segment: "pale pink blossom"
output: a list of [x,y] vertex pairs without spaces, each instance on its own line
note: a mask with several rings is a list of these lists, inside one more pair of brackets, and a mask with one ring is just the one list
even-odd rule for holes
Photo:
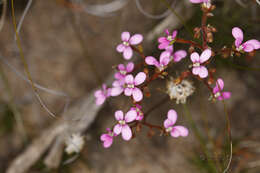
[[112,145],[113,141],[113,137],[117,136],[112,132],[110,128],[107,128],[107,133],[101,135],[100,139],[103,143],[104,148],[108,148]]
[[117,68],[118,72],[116,72],[114,76],[119,82],[124,83],[125,78],[128,73],[132,72],[134,68],[134,64],[133,62],[129,62],[126,66],[122,64],[119,64]]
[[102,89],[98,90],[94,93],[94,95],[96,99],[96,104],[99,105],[103,104],[107,98],[111,96],[111,88],[107,88],[106,84],[103,84],[102,87]]
[[171,55],[169,51],[165,51],[161,53],[159,63],[153,56],[149,56],[145,58],[145,60],[146,64],[151,65],[157,66],[156,67],[160,70],[158,71],[162,71],[166,68],[170,61],[170,55]]
[[195,75],[199,75],[201,79],[202,78],[206,78],[208,75],[208,71],[206,67],[202,65],[205,62],[211,57],[211,53],[212,54],[210,49],[206,49],[206,51],[205,49],[199,57],[199,54],[196,52],[192,53],[190,57],[192,62],[193,62],[192,74],[193,73]]
[[167,133],[170,133],[172,137],[177,137],[181,136],[184,137],[188,136],[188,132],[189,133],[187,128],[183,126],[178,125],[174,126],[174,125],[177,120],[177,114],[175,110],[171,109],[168,112],[167,118],[164,122],[164,126]]
[[133,96],[133,99],[137,102],[141,101],[143,97],[143,92],[142,94],[141,88],[140,90],[137,86],[141,84],[145,81],[146,77],[146,74],[143,72],[139,72],[135,77],[135,79],[131,74],[126,76],[125,79],[125,83],[124,94],[127,96]]
[[178,34],[177,30],[174,30],[172,34],[169,33],[168,29],[166,29],[165,32],[167,36],[165,37],[159,37],[158,40],[159,44],[158,48],[161,49],[159,50],[166,49],[173,44],[173,42],[176,40],[177,32]]
[[222,92],[222,91],[224,87],[224,81],[220,78],[218,78],[216,84],[216,85],[213,89],[214,97],[218,99],[218,100],[222,100],[229,99],[231,96],[231,92]]
[[118,52],[123,53],[124,58],[127,60],[131,59],[133,54],[133,49],[132,51],[131,45],[137,45],[141,43],[143,39],[143,36],[140,34],[135,34],[131,37],[129,32],[122,32],[121,37],[121,41],[122,39],[123,43],[119,44],[116,49],[117,49]]
[[117,96],[121,94],[124,90],[125,86],[125,81],[121,82],[123,81],[115,80],[112,84],[113,88],[112,86],[111,92],[111,96]]
[[136,111],[137,115],[136,119],[137,121],[141,121],[144,117],[143,111],[142,110],[142,106],[138,104],[136,104],[134,108],[133,106],[130,110],[132,110]]
[[115,117],[118,122],[119,123],[115,125],[113,129],[113,132],[117,135],[119,135],[121,133],[123,139],[127,141],[131,139],[132,137],[132,131],[128,124],[127,123],[133,122],[136,118],[137,114],[136,111],[132,110],[128,111],[125,116],[121,110],[119,110],[115,112]]
[[170,56],[170,61],[173,60],[174,62],[178,62],[180,61],[187,56],[187,52],[184,50],[179,50],[175,52],[174,51],[173,46],[168,46],[170,47],[166,48],[166,51],[169,51],[171,55]]
[[239,28],[238,27],[234,27],[232,30],[232,34],[235,39],[235,42],[236,50],[240,52],[241,51],[250,52],[254,50],[260,49],[260,42],[258,40],[254,39],[249,40],[243,43],[242,43],[244,35],[243,36],[243,31]]

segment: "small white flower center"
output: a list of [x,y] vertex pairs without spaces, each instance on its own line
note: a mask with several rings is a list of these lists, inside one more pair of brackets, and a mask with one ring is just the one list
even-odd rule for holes
[[168,36],[167,37],[168,42],[169,41],[173,41],[173,37],[170,35]]
[[165,66],[164,65],[160,65],[158,68],[160,72],[164,70],[165,68]]
[[126,46],[129,46],[129,42],[125,41],[122,43]]
[[173,128],[174,127],[168,127],[166,130],[167,133],[171,132]]
[[135,87],[134,84],[128,84],[127,87],[130,88],[134,88]]
[[121,70],[120,72],[122,75],[126,75],[127,72],[125,70]]
[[237,48],[235,49],[240,52],[241,51],[243,50],[243,46],[241,45]]
[[193,67],[200,67],[200,63],[198,62],[194,63],[193,62]]
[[113,132],[109,132],[108,135],[112,137],[114,136],[114,133]]
[[125,120],[121,120],[120,119],[119,124],[124,125],[126,124]]
[[214,96],[216,97],[216,98],[222,95],[220,94],[222,93],[218,92],[217,93],[216,92]]
[[204,2],[203,5],[205,7],[209,9],[211,6],[211,2],[209,0],[208,2]]

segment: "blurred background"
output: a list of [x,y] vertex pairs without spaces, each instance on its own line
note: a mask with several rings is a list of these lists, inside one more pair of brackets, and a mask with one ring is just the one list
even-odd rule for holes
[[[133,33],[141,33],[144,37],[144,55],[159,55],[157,37],[164,34],[164,29],[178,29],[180,38],[191,39],[191,35],[169,8],[178,13],[190,29],[200,26],[202,13],[198,5],[193,5],[187,0],[49,0],[42,1],[36,0],[14,0],[15,15],[17,22],[22,49],[33,81],[38,84],[38,91],[43,101],[58,118],[51,117],[39,103],[26,76],[25,70],[17,44],[11,11],[11,0],[1,0],[0,65],[1,80],[0,85],[0,172],[10,172],[47,173],[51,172],[72,173],[86,173],[90,172],[109,173],[133,172],[140,173],[176,172],[180,173],[223,172],[230,158],[230,144],[226,127],[226,117],[224,113],[228,112],[231,122],[233,149],[233,156],[229,171],[233,173],[260,173],[260,138],[259,134],[260,126],[260,52],[256,52],[254,58],[243,56],[224,59],[220,57],[214,61],[214,66],[218,69],[216,75],[223,78],[225,82],[225,90],[232,91],[232,99],[227,101],[227,112],[222,103],[212,103],[208,101],[209,95],[207,88],[194,81],[196,92],[189,98],[186,106],[176,105],[175,101],[169,101],[154,110],[149,118],[152,123],[161,124],[169,109],[173,108],[177,110],[179,117],[177,121],[190,129],[190,134],[187,138],[173,139],[169,137],[160,136],[158,132],[151,132],[144,128],[132,141],[126,142],[117,138],[110,149],[104,149],[99,139],[101,133],[114,124],[114,112],[119,109],[127,111],[130,105],[127,98],[123,96],[112,98],[101,107],[92,112],[92,108],[86,109],[85,113],[94,118],[80,131],[85,137],[85,145],[83,150],[78,154],[70,156],[63,152],[63,139],[77,128],[74,118],[82,109],[76,105],[93,96],[93,91],[100,87],[102,83],[107,82],[111,85],[109,78],[114,72],[115,65],[126,62],[116,50],[116,46],[121,42],[121,32],[126,31]],[[214,41],[210,46],[218,48],[232,45],[234,41],[231,32],[233,27],[237,26],[244,30],[244,40],[253,39],[260,40],[260,5],[254,0],[212,0],[217,7],[214,11],[214,16],[207,21],[219,31],[214,34]],[[152,96],[144,101],[144,111],[159,103],[158,100],[165,98],[166,94],[157,90],[165,88],[165,83],[160,80],[150,88]],[[70,129],[64,134],[60,132],[49,140],[54,128],[61,124],[63,114],[67,115],[64,121],[69,122]],[[199,142],[185,115],[189,113],[206,143]],[[190,63],[187,57],[184,62],[174,66],[173,78],[177,76]],[[45,164],[50,152],[55,154],[49,157],[59,160],[57,164]],[[31,149],[31,155],[23,156],[32,145],[37,147]],[[188,50],[188,45],[177,45],[177,48]],[[44,139],[42,145],[46,147],[40,150],[41,142],[36,140],[40,138]],[[138,63],[141,59],[136,55],[132,58]],[[211,162],[217,165],[217,170],[213,170]],[[209,152],[205,154],[205,146]],[[66,114],[69,109],[70,113]]]

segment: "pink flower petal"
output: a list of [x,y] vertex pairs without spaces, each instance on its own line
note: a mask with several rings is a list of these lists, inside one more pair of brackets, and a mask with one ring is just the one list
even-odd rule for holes
[[167,119],[164,121],[164,127],[167,128],[168,128],[174,124],[171,120]]
[[145,58],[145,60],[146,64],[151,65],[158,65],[159,64],[157,60],[153,57],[151,56],[149,56]]
[[131,88],[125,88],[124,93],[126,96],[131,96],[133,92],[133,89]]
[[118,70],[122,71],[126,70],[124,64],[119,64],[118,66]]
[[194,75],[198,75],[200,70],[200,67],[193,67],[192,72]]
[[120,110],[119,110],[115,112],[115,116],[116,120],[118,120],[119,121],[124,119],[124,115],[122,111]]
[[163,43],[164,42],[168,40],[164,37],[159,37],[158,40],[159,43]]
[[167,29],[165,29],[165,33],[168,35],[166,36],[170,35],[169,30]]
[[196,52],[195,52],[191,54],[190,58],[193,63],[198,62],[199,62],[200,58],[199,54]]
[[224,81],[220,78],[218,78],[216,82],[216,87],[221,88],[218,90],[223,90],[224,86]]
[[215,94],[220,91],[218,87],[216,85],[213,89],[213,93]]
[[256,49],[260,49],[260,42],[258,40],[252,39],[247,41],[243,44],[245,45],[249,44],[253,46],[254,48],[254,49],[258,50]]
[[236,27],[235,26],[232,30],[232,34],[235,39],[240,39],[242,42],[243,38],[243,32],[240,28]]
[[122,87],[115,87],[111,89],[111,96],[118,96],[119,95],[124,91]]
[[177,129],[173,128],[170,134],[171,134],[171,136],[176,138],[180,136],[180,133]]
[[231,96],[231,92],[222,92],[222,97],[225,99],[229,99]]
[[126,67],[126,71],[129,73],[133,71],[134,67],[134,63],[133,62],[129,62]]
[[128,46],[128,48],[127,46],[123,52],[123,55],[126,60],[128,60],[132,58],[133,52],[132,48]]
[[125,116],[125,120],[127,123],[131,122],[135,120],[137,116],[137,112],[135,110],[131,110],[127,112]]
[[128,84],[133,84],[134,82],[134,77],[131,75],[127,75],[125,78],[125,82]]
[[160,64],[163,65],[168,65],[169,61],[170,61],[170,57],[171,55],[169,51],[165,51],[161,53],[160,58]]
[[203,51],[200,57],[200,63],[204,63],[205,62],[210,58],[212,53],[210,49],[207,49]]
[[120,72],[116,72],[114,75],[114,78],[119,80],[123,78],[124,78],[122,74]]
[[111,139],[104,141],[103,146],[105,148],[109,148],[112,144],[113,143],[113,139],[111,137]]
[[239,48],[243,40],[239,38],[235,40],[235,44],[236,48]]
[[97,106],[98,105],[101,105],[105,102],[106,98],[107,97],[100,97],[98,98],[97,98],[95,102]]
[[167,42],[164,42],[160,44],[159,44],[158,48],[161,50],[167,48],[169,44],[169,41],[165,41]]
[[102,90],[97,90],[96,92],[95,90],[94,96],[97,97],[102,97],[103,95],[103,94]]
[[124,41],[129,41],[130,37],[130,33],[128,32],[122,32],[121,36],[121,40]]
[[136,45],[141,43],[143,39],[143,36],[140,34],[136,34],[134,35],[130,38],[129,43],[132,45]]
[[182,59],[186,57],[187,55],[186,51],[182,50],[179,50],[175,52],[173,56],[174,58],[173,57],[174,62],[178,62]]
[[204,2],[204,0],[190,0],[191,3],[200,3]]
[[135,87],[136,86],[137,86],[141,84],[145,81],[146,77],[146,74],[143,72],[139,72],[136,76],[134,80]]
[[208,75],[208,71],[206,67],[202,66],[200,66],[199,69],[199,74],[200,78],[206,78]]
[[143,99],[143,95],[142,91],[138,88],[134,88],[133,93],[134,94],[132,94],[135,101],[138,102],[142,100]]
[[254,46],[250,44],[243,44],[243,50],[246,52],[252,52],[254,50]]
[[117,51],[121,53],[122,52],[125,50],[125,46],[123,44],[119,44],[116,48]]
[[175,124],[175,123],[177,119],[177,114],[175,110],[171,109],[168,111],[168,112],[167,116],[169,120],[171,120],[173,124],[171,125]]
[[105,141],[109,139],[110,136],[107,134],[102,134],[100,137],[101,142],[102,141]]
[[131,139],[132,137],[132,133],[131,129],[128,125],[124,125],[122,128],[122,138],[127,141]]
[[172,53],[174,49],[173,46],[174,45],[169,45],[171,46],[168,46],[164,49],[169,52],[170,52],[170,55]]
[[122,129],[122,125],[118,124],[116,124],[113,129],[113,132],[117,135],[121,133]]
[[177,129],[179,133],[179,135],[184,137],[188,136],[189,133],[187,128],[183,126],[181,126],[177,125],[179,126],[174,126],[174,129]]
[[221,92],[221,95],[217,98],[218,100],[229,99],[231,96],[231,92]]
[[177,35],[178,31],[176,30],[174,30],[172,34],[173,39],[175,39],[175,38]]

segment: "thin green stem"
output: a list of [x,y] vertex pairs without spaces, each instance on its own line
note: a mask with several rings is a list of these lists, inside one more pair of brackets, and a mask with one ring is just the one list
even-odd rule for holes
[[21,41],[19,35],[17,31],[16,20],[15,15],[14,4],[14,0],[11,0],[12,15],[12,19],[15,32],[16,38],[17,38],[16,41],[19,51],[21,60],[22,60],[23,65],[25,69],[26,74],[30,82],[30,83],[35,95],[37,98],[40,104],[48,113],[50,115],[55,118],[56,118],[56,115],[50,111],[41,98],[33,81],[32,78],[31,74],[30,74],[28,65],[25,59],[25,58],[21,44]]
[[199,130],[191,115],[190,114],[189,110],[186,104],[183,104],[183,108],[185,112],[185,116],[188,121],[188,122],[190,125],[195,135],[195,136],[198,140],[208,160],[208,163],[212,172],[213,173],[217,173],[217,170],[215,165],[210,156],[210,154],[207,148],[206,144],[207,144],[205,140]]

